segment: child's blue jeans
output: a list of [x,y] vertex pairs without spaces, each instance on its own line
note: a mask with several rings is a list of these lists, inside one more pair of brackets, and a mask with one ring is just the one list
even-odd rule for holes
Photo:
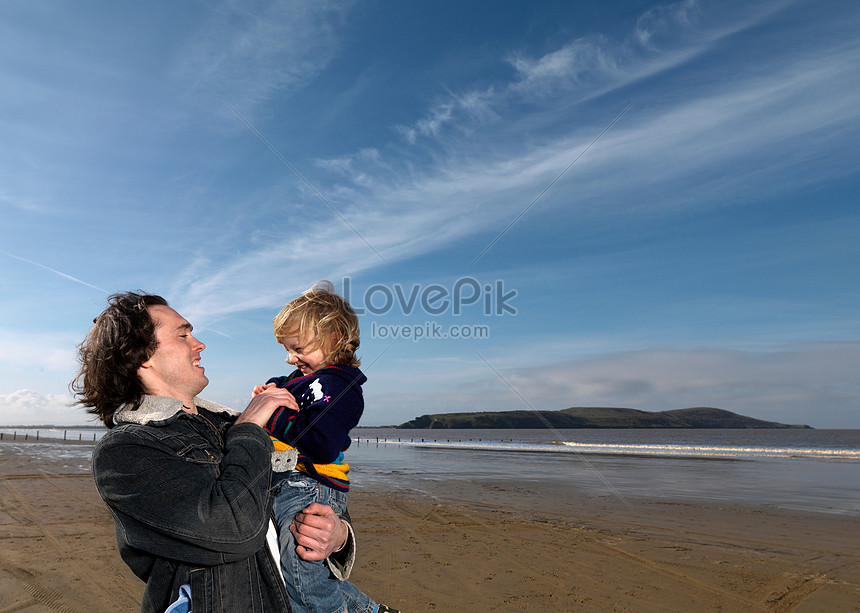
[[287,590],[294,613],[342,613],[348,609],[349,613],[374,613],[378,605],[349,581],[340,581],[332,575],[323,561],[307,561],[300,558],[296,551],[297,544],[289,528],[296,514],[313,502],[330,505],[337,515],[342,515],[346,509],[346,493],[333,489],[298,471],[292,471],[289,476],[276,484],[274,488],[274,514],[279,530],[279,543],[282,573],[285,579]]

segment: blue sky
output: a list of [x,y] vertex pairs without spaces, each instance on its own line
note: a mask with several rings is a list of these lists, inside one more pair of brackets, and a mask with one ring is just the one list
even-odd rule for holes
[[0,238],[0,424],[87,423],[82,410],[68,407],[68,383],[75,373],[75,348],[110,293],[134,288],[161,294],[196,326],[210,383],[205,397],[242,409],[254,384],[287,371],[270,320],[286,302],[320,279],[330,279],[361,310],[363,368],[368,376],[364,425],[396,424],[429,412],[617,406],[654,410],[711,405],[763,419],[828,428],[860,428],[860,266],[860,6],[854,0],[718,2],[266,2],[8,2],[0,3]]

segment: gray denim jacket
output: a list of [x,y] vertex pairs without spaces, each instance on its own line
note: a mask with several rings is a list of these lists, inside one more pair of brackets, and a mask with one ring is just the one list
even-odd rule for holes
[[[291,459],[273,455],[273,445],[266,431],[252,424],[231,425],[239,413],[197,397],[198,416],[183,411],[180,401],[163,397],[146,396],[138,410],[120,409],[114,417],[116,424],[98,443],[93,454],[93,473],[97,489],[114,518],[120,555],[133,572],[146,583],[141,613],[161,613],[177,598],[181,584],[191,584],[193,613],[278,612],[291,611],[277,565],[265,542],[273,505],[269,492],[273,461],[282,471]],[[354,557],[354,540],[350,531],[350,542],[343,556],[344,564],[329,564],[341,579],[348,576]]]

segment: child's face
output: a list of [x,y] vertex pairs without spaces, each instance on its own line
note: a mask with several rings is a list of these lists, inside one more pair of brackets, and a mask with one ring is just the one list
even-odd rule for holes
[[284,338],[282,343],[288,354],[286,362],[296,367],[305,375],[313,373],[327,365],[324,360],[325,354],[324,348],[320,345],[315,347],[315,336],[301,340],[296,336],[289,336]]

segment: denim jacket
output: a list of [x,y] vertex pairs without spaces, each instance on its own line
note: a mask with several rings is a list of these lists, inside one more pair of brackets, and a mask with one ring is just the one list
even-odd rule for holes
[[[120,409],[114,417],[116,424],[98,443],[93,454],[93,474],[97,488],[114,519],[120,555],[133,572],[146,583],[141,609],[141,613],[161,613],[178,597],[180,585],[191,584],[193,613],[262,613],[291,611],[277,564],[265,543],[273,502],[269,492],[273,464],[284,470],[284,457],[273,457],[273,445],[267,433],[254,424],[231,425],[239,413],[197,397],[198,416],[184,412],[178,400],[147,395],[138,410]],[[351,530],[348,551],[340,579],[347,577],[354,558],[354,542]]]

